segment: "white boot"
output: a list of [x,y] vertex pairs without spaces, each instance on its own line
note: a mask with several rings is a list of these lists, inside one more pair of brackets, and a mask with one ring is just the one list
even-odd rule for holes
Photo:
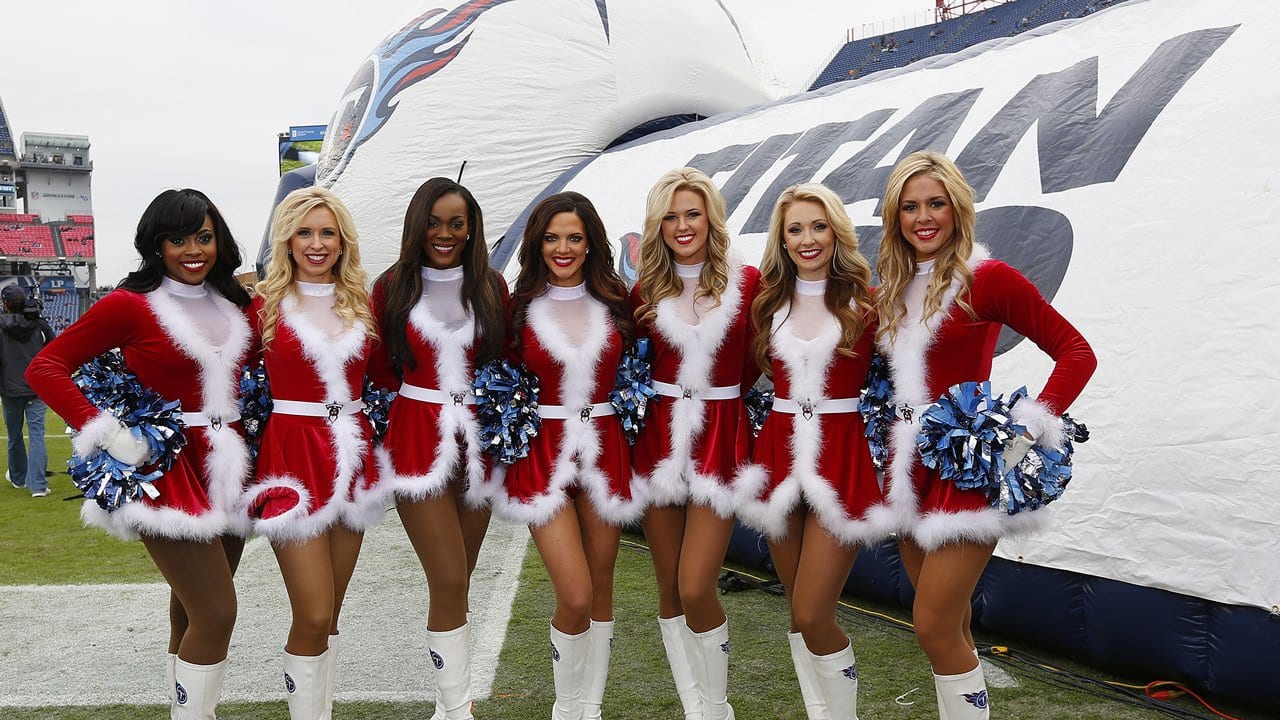
[[727,698],[729,650],[728,620],[720,626],[704,633],[694,633],[690,630],[686,630],[691,649],[690,662],[700,695],[703,720],[735,720],[734,711]]
[[551,626],[550,633],[552,646],[553,674],[556,699],[552,709],[552,720],[579,720],[583,717],[582,698],[583,683],[590,640],[590,630],[570,636]]
[[989,718],[989,700],[982,668],[980,663],[973,669],[964,673],[946,676],[934,674],[935,686],[941,720],[985,720]]
[[291,720],[321,720],[324,716],[325,688],[328,658],[331,651],[327,650],[319,656],[299,656],[284,652],[284,676],[289,712]]
[[166,658],[166,673],[165,678],[168,701],[171,706],[176,702],[175,671],[175,666],[177,658],[177,653],[167,653]]
[[321,656],[326,658],[325,665],[325,684],[324,707],[321,720],[331,720],[336,683],[336,666],[340,639],[340,635],[335,634],[328,637],[328,652]]
[[429,653],[435,672],[436,694],[436,708],[433,716],[447,720],[472,720],[470,687],[471,681],[469,642],[469,625],[465,624],[453,630],[442,632],[427,631]]
[[212,665],[197,665],[189,663],[179,658],[175,658],[174,671],[174,700],[171,706],[171,720],[216,720],[215,710],[219,699],[226,668],[226,660]]
[[701,702],[690,664],[690,651],[685,639],[686,632],[684,615],[671,618],[658,618],[662,639],[677,691],[684,713],[685,720],[702,720]]
[[824,717],[834,720],[857,720],[857,695],[858,683],[855,657],[851,644],[845,648],[829,655],[819,656],[807,652],[816,676],[817,685],[827,713]]
[[586,665],[582,704],[584,720],[601,720],[601,706],[607,680],[614,632],[614,621],[598,621],[592,620],[589,631],[590,643]]
[[797,632],[789,632],[787,636],[794,668],[797,676],[808,720],[830,720],[831,716],[821,695],[817,684],[816,673],[811,656],[804,642],[802,634]]

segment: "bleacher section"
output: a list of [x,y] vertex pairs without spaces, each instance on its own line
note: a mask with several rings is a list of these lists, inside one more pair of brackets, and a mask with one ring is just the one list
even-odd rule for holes
[[1015,0],[933,24],[861,39],[845,44],[809,88],[811,90],[835,83],[906,65],[930,56],[954,52],[991,39],[1012,36],[1047,23],[1074,17],[1081,17],[1125,0]]
[[0,255],[39,258],[52,258],[57,257],[52,228],[48,225],[11,223],[6,220],[0,222]]
[[92,225],[86,226],[62,226],[59,231],[64,253],[62,257],[75,258],[91,258],[95,256],[94,237],[94,230]]
[[42,304],[41,314],[50,324],[54,331],[59,333],[76,320],[79,315],[79,296],[74,292],[65,292],[61,293],[47,293],[42,296]]
[[58,257],[75,258],[95,258],[93,215],[69,215],[66,223],[58,222],[42,224],[37,216],[32,214],[0,215],[0,256],[11,257],[50,258]]

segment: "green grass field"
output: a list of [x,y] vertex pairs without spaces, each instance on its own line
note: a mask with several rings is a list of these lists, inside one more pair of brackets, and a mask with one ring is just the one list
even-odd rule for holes
[[[79,524],[77,503],[60,501],[74,492],[67,475],[54,476],[52,496],[36,499],[5,484],[0,490],[0,585],[160,581],[139,543],[121,543]],[[615,590],[616,636],[603,716],[613,720],[681,717],[658,631],[652,569],[642,537],[627,535],[620,553]],[[859,715],[863,720],[937,718],[928,664],[910,630],[905,609],[846,597],[849,607],[841,618],[857,652],[860,681]],[[725,593],[722,599],[730,619],[732,644],[730,697],[741,720],[804,717],[786,643],[788,615],[784,598],[756,588]],[[555,603],[551,585],[535,551],[530,547],[524,564],[491,697],[476,703],[475,717],[496,720],[522,720],[548,716],[553,698],[549,654],[548,621]],[[1067,687],[1022,665],[995,661],[1020,682],[1020,687],[990,689],[995,717],[1004,719],[1083,720],[1133,720],[1167,716],[1153,706],[1141,707]],[[169,715],[163,706],[118,706],[24,708],[0,707],[0,716],[8,720],[158,720]],[[337,702],[336,716],[351,719],[407,720],[429,717],[431,703]],[[978,632],[979,644],[1007,645],[1039,655],[1052,665],[1100,680],[1139,684],[1151,679],[1115,677],[1045,653],[1024,642]],[[288,720],[283,699],[268,703],[226,703],[219,707],[219,719]],[[70,447],[60,422],[50,417],[51,468],[62,469]],[[1236,717],[1258,720],[1265,715],[1214,703]],[[1186,714],[1200,707],[1184,698],[1172,704]],[[20,628],[5,627],[0,618],[0,633],[21,632]],[[758,569],[734,568],[758,577]],[[1211,717],[1204,711],[1179,717]]]

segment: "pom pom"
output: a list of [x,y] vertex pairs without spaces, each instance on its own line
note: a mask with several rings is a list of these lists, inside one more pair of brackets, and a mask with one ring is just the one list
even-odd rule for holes
[[1005,443],[1026,432],[1026,427],[1011,421],[1011,408],[1028,395],[1025,387],[1013,392],[1007,404],[1001,395],[992,397],[989,382],[976,383],[970,382],[953,386],[921,416],[921,431],[917,440],[923,463],[960,488],[982,490],[987,496],[990,506],[1011,515],[1027,510],[1035,510],[1060,497],[1071,479],[1072,440],[1079,442],[1087,440],[1088,430],[1064,415],[1067,439],[1061,451],[1039,445],[1034,445],[1016,466],[1006,469],[1002,455]]
[[615,387],[609,394],[609,399],[622,426],[624,434],[629,445],[634,445],[638,433],[643,429],[645,413],[648,401],[656,395],[652,380],[650,356],[650,339],[641,338],[622,355],[616,375]]
[[753,386],[743,397],[753,438],[758,437],[771,410],[775,395],[772,389],[763,390]]
[[1002,454],[1005,441],[1026,431],[1024,427],[1011,423],[1008,406],[1002,396],[992,397],[989,382],[967,382],[953,386],[924,412],[920,419],[921,428],[917,441],[923,463],[928,467],[939,471],[942,477],[953,482],[959,489],[979,489],[991,495],[1004,472]]
[[479,434],[483,449],[505,464],[510,464],[528,455],[530,440],[540,432],[541,418],[538,413],[539,382],[536,376],[504,360],[492,361],[477,369],[473,387],[477,402],[476,414],[480,429]]
[[239,385],[239,408],[250,458],[256,459],[262,434],[267,420],[271,413],[272,405],[268,378],[263,364],[260,362],[256,365],[245,365],[242,370]]
[[876,352],[872,355],[869,367],[859,399],[859,411],[864,421],[865,429],[864,434],[870,449],[874,466],[879,472],[884,470],[888,460],[889,436],[890,430],[895,420],[895,413],[893,405],[894,391],[887,361],[880,353]]
[[390,407],[395,395],[392,391],[374,387],[371,381],[366,379],[362,395],[362,399],[365,406],[363,410],[371,423],[374,443],[379,445],[385,437],[388,428]]
[[169,470],[186,442],[182,429],[180,402],[166,400],[143,386],[125,366],[121,355],[115,350],[98,357],[81,367],[72,379],[89,401],[103,411],[119,419],[135,437],[142,439],[148,447],[148,458],[141,467],[125,464],[100,449],[83,458],[73,454],[67,463],[73,482],[86,498],[94,500],[109,513],[125,503],[138,501],[144,496],[155,498],[161,493],[151,484]]

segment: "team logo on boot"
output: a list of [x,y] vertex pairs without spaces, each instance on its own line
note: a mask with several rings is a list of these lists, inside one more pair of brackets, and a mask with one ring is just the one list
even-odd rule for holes
[[986,709],[989,707],[987,690],[983,689],[975,693],[963,693],[964,700],[979,709]]
[[445,663],[442,657],[437,652],[432,649],[429,649],[430,659],[437,670],[443,669]]
[[855,681],[859,678],[858,677],[856,669],[856,665],[852,665],[845,668],[841,671],[843,675],[850,680]]
[[175,682],[175,687],[177,703],[180,705],[186,705],[188,698],[188,694],[184,687],[179,683]]
[[729,641],[726,641],[720,644],[720,648],[725,655],[730,654],[730,648]]
[[284,676],[285,685],[287,692],[291,694],[295,692],[296,688],[296,685],[292,677],[285,671]]
[[552,642],[551,647],[551,653],[553,661],[558,662],[560,659],[560,654],[557,647]]

